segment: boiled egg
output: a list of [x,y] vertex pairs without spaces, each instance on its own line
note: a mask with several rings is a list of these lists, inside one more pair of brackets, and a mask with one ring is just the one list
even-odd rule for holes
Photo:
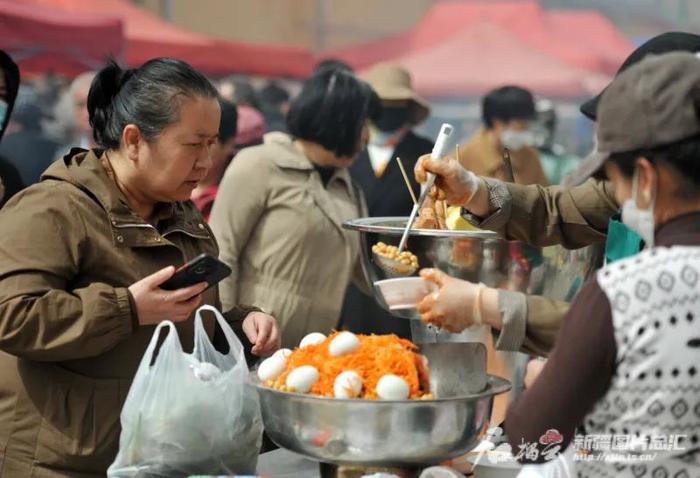
[[328,347],[329,353],[332,356],[337,357],[349,354],[357,350],[360,346],[360,342],[357,336],[350,332],[345,331],[339,333],[333,338]]
[[285,368],[286,364],[286,360],[283,356],[273,355],[262,362],[258,367],[257,374],[260,380],[263,382],[277,379],[281,375]]
[[319,378],[319,372],[314,366],[304,365],[296,368],[289,373],[286,379],[286,386],[290,388],[292,391],[300,393],[307,393]]
[[350,398],[355,398],[360,395],[362,388],[362,379],[355,371],[346,371],[339,374],[334,381],[334,397],[346,399]]
[[304,347],[312,345],[316,345],[324,341],[326,337],[323,333],[314,332],[313,333],[307,334],[301,341],[299,345],[300,348],[304,348]]
[[406,400],[409,396],[409,385],[404,379],[396,375],[388,374],[381,377],[376,386],[376,391],[379,398],[385,400]]
[[280,357],[286,359],[292,354],[292,350],[291,350],[287,348],[282,348],[278,350],[271,356],[274,357]]

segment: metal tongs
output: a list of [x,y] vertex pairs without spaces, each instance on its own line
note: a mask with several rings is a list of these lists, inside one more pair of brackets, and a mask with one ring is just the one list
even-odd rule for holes
[[[420,196],[414,204],[412,211],[401,238],[398,249],[398,254],[404,252],[409,233],[426,198],[436,179],[434,174],[428,173],[427,181],[422,187]],[[404,276],[412,275],[416,271],[416,267],[402,263],[398,260],[393,258],[375,254],[375,259],[380,267],[386,272],[393,275]],[[454,129],[452,125],[445,123],[442,125],[430,157],[435,160],[440,160],[446,154],[447,148],[447,141]]]
[[[415,222],[417,215],[435,182],[436,178],[433,173],[428,173],[426,183],[423,185],[422,190],[417,202],[415,203],[399,244],[399,253],[404,251],[408,237],[409,232]],[[436,160],[440,160],[446,154],[447,148],[447,141],[454,129],[452,125],[443,122],[431,155],[431,159]]]

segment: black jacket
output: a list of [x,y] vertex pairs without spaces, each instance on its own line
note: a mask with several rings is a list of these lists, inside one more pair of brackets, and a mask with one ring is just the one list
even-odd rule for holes
[[[409,216],[413,205],[411,197],[408,191],[395,158],[400,157],[417,198],[421,189],[414,177],[413,171],[419,156],[432,152],[433,142],[409,131],[397,146],[382,176],[376,177],[366,150],[362,152],[350,169],[351,177],[362,190],[366,198],[370,216],[374,217],[393,216]],[[357,333],[373,333],[380,334],[393,333],[406,338],[410,338],[409,321],[393,317],[376,303],[373,298],[364,294],[358,289],[351,285],[347,291],[339,326]]]
[[[1,139],[9,122],[10,117],[18,93],[20,75],[18,67],[8,54],[0,49],[0,74],[5,75],[6,95],[4,99],[8,105],[7,112],[4,120],[0,126],[0,139]],[[17,170],[13,165],[3,158],[0,158],[0,178],[4,187],[4,195],[0,195],[0,208],[13,195],[24,187]]]

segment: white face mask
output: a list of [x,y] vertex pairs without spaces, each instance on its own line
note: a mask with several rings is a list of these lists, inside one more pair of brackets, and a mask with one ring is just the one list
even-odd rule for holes
[[622,221],[625,225],[638,234],[644,241],[648,249],[654,246],[654,233],[655,229],[654,218],[655,194],[654,191],[649,209],[644,210],[639,208],[636,203],[638,188],[638,174],[636,169],[633,178],[632,197],[623,202],[622,209]]
[[516,151],[528,146],[534,146],[536,142],[535,134],[529,130],[515,130],[506,128],[501,133],[500,138],[502,146],[505,148]]

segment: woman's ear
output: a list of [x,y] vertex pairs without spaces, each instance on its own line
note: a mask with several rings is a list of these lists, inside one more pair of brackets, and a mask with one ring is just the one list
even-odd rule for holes
[[127,158],[135,162],[138,161],[140,147],[142,147],[142,137],[138,126],[131,124],[127,124],[123,130],[122,135],[122,144],[125,150]]
[[658,184],[658,174],[655,166],[646,157],[641,157],[637,162],[637,200],[638,206],[644,209],[649,209],[656,198]]

